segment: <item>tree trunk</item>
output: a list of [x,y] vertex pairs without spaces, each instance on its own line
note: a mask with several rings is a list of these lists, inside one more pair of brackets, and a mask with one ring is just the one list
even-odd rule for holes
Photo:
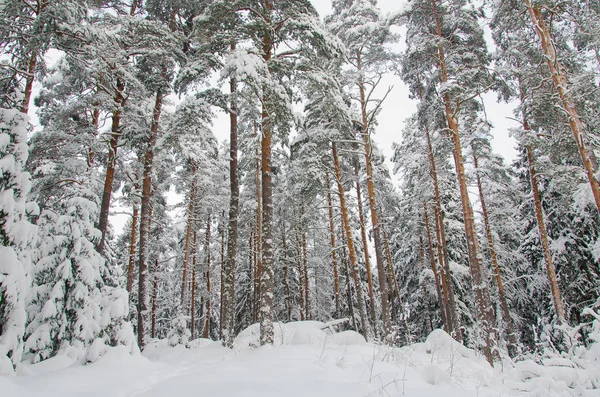
[[96,249],[100,252],[103,252],[108,226],[108,222],[113,185],[115,175],[117,151],[118,147],[118,142],[122,132],[120,124],[122,110],[125,104],[125,100],[123,93],[125,86],[121,79],[117,79],[114,101],[115,108],[112,114],[112,120],[109,144],[109,149],[104,186],[100,210],[100,216],[98,224],[98,228],[101,233],[101,238]]
[[440,311],[445,330],[451,335],[452,329],[449,319],[450,318],[449,307],[445,303],[444,297],[442,293],[440,278],[438,272],[433,248],[427,203],[424,201],[424,219],[426,231],[428,254],[429,256],[431,269],[433,273],[436,286],[436,291],[438,299],[438,303],[440,307]]
[[[496,344],[497,335],[494,325],[494,313],[487,284],[483,274],[480,257],[478,237],[475,232],[474,217],[469,197],[459,132],[458,115],[458,108],[453,109],[450,94],[444,93],[443,98],[445,116],[454,146],[453,154],[458,182],[460,190],[469,260],[477,309],[477,317],[481,323],[485,344],[483,348],[483,353],[490,364],[499,359]],[[449,78],[446,64],[444,46],[440,43],[438,49],[439,68],[441,73],[441,83],[446,84]],[[441,17],[437,8],[437,0],[432,0],[436,22],[437,35],[443,39]]]
[[556,314],[560,323],[566,323],[566,319],[564,307],[562,301],[561,292],[557,280],[556,273],[550,248],[541,202],[539,190],[537,183],[537,174],[534,165],[534,159],[531,146],[527,145],[526,149],[529,165],[529,169],[532,186],[532,191],[534,200],[534,204],[539,233],[546,264],[547,274],[550,285]]
[[330,236],[333,276],[335,311],[335,317],[339,318],[341,314],[340,297],[340,290],[337,257],[335,233],[333,209],[333,202],[331,192],[331,184],[329,170],[326,169],[325,174],[325,178],[327,193],[329,218]]
[[[394,270],[393,259],[391,251],[389,244],[389,240],[387,232],[384,224],[381,224],[381,230],[383,234],[383,240],[387,266],[388,275],[388,279],[393,286],[397,304],[398,308],[397,308],[400,313],[404,313],[404,308],[402,303],[401,294],[395,271]],[[393,300],[394,294],[391,294],[392,299],[391,303],[393,306]]]
[[504,319],[507,327],[508,345],[508,350],[511,357],[515,356],[517,352],[517,341],[512,318],[505,293],[498,260],[492,233],[485,199],[480,176],[478,169],[478,160],[475,148],[472,146],[473,157],[477,184],[480,202],[483,216],[484,224],[490,257],[494,270],[494,274],[497,283],[501,309],[502,309]]
[[[257,207],[255,241],[255,256],[256,254],[254,273],[254,285],[253,292],[254,290],[253,305],[253,322],[259,321],[259,316],[258,309],[260,305],[259,301],[260,299],[260,281],[262,270],[262,191],[261,168],[261,158],[258,146],[256,149],[256,171],[255,175]],[[256,136],[256,123],[254,126]]]
[[359,171],[357,166],[355,166],[356,188],[357,198],[357,202],[362,241],[367,278],[370,303],[370,311],[371,321],[374,327],[375,332],[377,332],[377,321],[376,308],[371,271],[370,260],[367,237],[365,227],[365,223],[362,204],[361,185],[360,187]]
[[198,231],[194,230],[193,235],[192,258],[192,275],[191,298],[191,323],[190,328],[192,340],[195,338],[195,328],[196,296],[196,278],[197,256],[197,232]]
[[305,320],[305,302],[304,285],[305,287],[304,278],[304,271],[302,255],[301,239],[299,236],[299,231],[296,231],[296,253],[298,273],[298,281],[299,303],[299,312],[300,322]]
[[184,249],[184,254],[180,300],[182,312],[185,312],[185,305],[188,267],[190,255],[190,243],[193,229],[195,222],[195,194],[196,186],[195,179],[196,167],[192,165],[191,171],[192,175],[192,181],[189,194],[188,215],[185,238]]
[[137,237],[136,235],[137,231],[138,222],[139,210],[135,202],[133,205],[133,211],[130,235],[129,255],[128,262],[127,282],[126,287],[127,292],[130,294],[132,293],[132,289],[134,278],[135,252]]
[[365,301],[363,295],[362,284],[359,275],[359,270],[355,252],[351,229],[349,216],[344,194],[341,171],[336,144],[332,141],[332,152],[334,163],[335,176],[337,184],[342,216],[342,221],[346,237],[346,241],[352,274],[355,284],[357,300],[363,335],[368,340],[372,340],[373,337],[372,330],[369,323],[365,305]]
[[[383,336],[386,337],[391,334],[391,322],[389,306],[389,296],[382,246],[376,203],[376,199],[371,158],[372,156],[372,149],[369,124],[367,116],[367,101],[364,84],[361,77],[359,80],[359,88],[362,122],[362,132],[364,144],[367,181],[367,188],[374,242],[379,284],[379,291],[381,299],[381,306],[383,329]],[[361,71],[361,59],[358,55],[357,62],[357,68]]]
[[158,260],[155,260],[155,270],[153,280],[152,298],[151,319],[151,338],[156,338],[156,312],[157,304],[158,282]]
[[[430,167],[430,173],[434,186],[434,211],[438,257],[440,264],[440,273],[445,304],[449,308],[450,318],[449,316],[451,335],[459,342],[463,341],[460,318],[456,305],[452,275],[449,264],[449,257],[445,231],[444,216],[439,185],[435,156],[428,127],[426,125],[424,133],[426,137]],[[422,93],[418,93],[421,100],[422,100]]]
[[285,299],[286,308],[287,316],[287,321],[290,322],[292,317],[292,309],[291,290],[289,282],[289,265],[287,257],[287,241],[286,236],[285,225],[282,225],[282,242],[283,256],[284,278],[284,287],[286,296]]
[[207,294],[206,305],[206,310],[204,332],[203,337],[208,339],[210,334],[211,308],[211,290],[210,273],[211,261],[210,243],[211,233],[211,216],[209,213],[207,221],[205,242],[206,264],[206,274],[205,272]]
[[310,308],[309,281],[310,281],[308,271],[307,245],[307,234],[305,230],[303,230],[302,237],[302,262],[304,278],[304,288],[305,300],[304,298],[305,306],[305,316],[304,316],[306,320],[311,320],[312,316]]
[[555,87],[559,95],[563,110],[567,113],[567,117],[589,182],[597,209],[600,213],[600,187],[595,176],[598,166],[597,160],[593,151],[586,148],[586,128],[578,112],[576,104],[571,92],[566,72],[558,57],[554,43],[552,39],[550,31],[546,24],[539,5],[532,5],[531,0],[526,0],[525,2],[533,25],[541,41],[541,46],[546,59],[552,78]]
[[225,274],[226,260],[226,253],[225,228],[224,224],[225,220],[225,209],[222,212],[221,222],[219,227],[219,231],[221,238],[221,255],[220,278],[220,287],[219,292],[220,296],[219,313],[219,338],[223,341],[223,323],[222,325],[223,317],[223,295]]
[[138,292],[139,296],[138,303],[138,345],[142,351],[146,343],[146,324],[148,313],[148,293],[147,289],[148,275],[148,267],[147,260],[148,250],[147,243],[149,238],[151,222],[152,171],[153,173],[154,150],[157,139],[162,108],[163,93],[159,88],[156,94],[153,116],[147,147],[144,157],[143,184],[142,187],[141,210],[140,235],[139,242],[139,279]]

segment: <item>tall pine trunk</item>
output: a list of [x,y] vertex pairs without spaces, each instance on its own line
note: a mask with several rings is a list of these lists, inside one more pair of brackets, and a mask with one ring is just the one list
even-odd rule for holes
[[424,218],[427,240],[427,250],[430,261],[430,266],[434,276],[434,280],[442,319],[446,332],[451,333],[451,325],[449,320],[450,316],[450,312],[449,307],[446,303],[442,290],[440,276],[438,272],[433,246],[431,232],[429,217],[429,213],[426,202],[424,202]]
[[327,168],[325,174],[325,178],[327,193],[330,236],[330,240],[332,261],[333,281],[334,291],[335,313],[335,317],[339,318],[341,314],[340,297],[340,290],[338,268],[337,258],[336,241],[333,208],[333,203],[331,191],[331,183],[329,171]]
[[[273,124],[269,110],[271,100],[268,93],[263,92],[263,105],[261,117],[262,125],[262,137],[261,141],[262,155],[261,173],[262,179],[262,266],[260,278],[260,306],[259,310],[260,330],[260,345],[273,344],[274,339],[273,316],[273,294],[274,272],[273,266],[274,254],[272,235],[273,206],[272,195],[272,168],[271,159]],[[264,60],[267,65],[271,59],[273,48],[272,31],[265,31],[263,35],[262,48]],[[266,18],[265,22],[267,26],[271,24],[271,15],[273,11],[273,5],[272,0],[264,0]]]
[[579,114],[571,89],[567,76],[567,72],[560,61],[549,29],[542,14],[540,5],[533,5],[531,0],[525,0],[533,26],[541,41],[541,46],[555,87],[559,95],[561,105],[566,114],[588,179],[597,209],[600,213],[600,187],[595,175],[598,168],[597,160],[593,150],[586,148],[586,127]]
[[346,205],[344,189],[342,183],[341,169],[339,159],[335,142],[332,142],[332,153],[334,164],[335,176],[337,184],[342,216],[342,221],[346,237],[346,244],[350,261],[351,274],[354,281],[356,291],[357,301],[363,336],[369,341],[374,337],[368,319],[359,271],[352,235],[348,210]]
[[[484,341],[483,352],[490,365],[499,359],[496,348],[497,333],[494,327],[494,313],[486,280],[483,273],[478,239],[475,228],[473,210],[470,202],[459,131],[459,126],[457,113],[459,109],[453,109],[450,95],[446,92],[443,96],[444,111],[449,131],[454,145],[453,154],[460,192],[468,254],[476,302],[477,316],[481,324]],[[449,78],[443,44],[439,43],[438,48],[438,59],[440,72],[441,84],[448,84]],[[433,10],[436,23],[436,34],[443,40],[441,17],[437,8],[437,0],[432,0]]]
[[138,220],[139,214],[139,208],[135,202],[133,205],[133,210],[130,235],[129,250],[128,264],[127,279],[126,289],[129,294],[131,294],[133,285],[134,277],[134,271],[135,259],[137,236]]
[[188,202],[187,221],[184,246],[184,253],[182,277],[181,290],[180,298],[182,311],[185,312],[184,304],[186,300],[186,291],[188,282],[187,277],[190,255],[190,247],[191,239],[195,222],[195,179],[196,167],[192,165],[191,171],[192,177],[192,181],[189,194]]
[[370,314],[372,323],[376,332],[377,322],[376,308],[373,285],[368,245],[362,202],[362,198],[358,167],[356,165],[355,167],[356,189],[358,210],[360,226],[366,272],[367,277],[368,289],[370,304]]
[[[384,264],[384,260],[381,236],[379,225],[376,200],[376,196],[373,178],[372,161],[372,148],[367,110],[368,101],[366,97],[365,88],[365,84],[361,77],[358,84],[359,89],[362,123],[362,131],[364,145],[367,182],[367,189],[374,243],[379,285],[379,292],[381,300],[381,311],[383,330],[383,336],[386,337],[391,334],[391,320],[389,306],[389,292]],[[357,68],[360,72],[362,68],[360,54],[357,58]]]
[[203,337],[208,339],[210,334],[211,310],[211,279],[210,281],[211,270],[210,272],[211,262],[210,241],[211,235],[211,216],[209,212],[207,221],[205,239],[206,270],[205,276],[206,282],[206,287],[207,293],[206,304],[205,323]]
[[142,191],[139,248],[138,315],[137,327],[138,337],[138,345],[142,351],[146,343],[146,325],[148,314],[148,265],[147,261],[148,253],[148,244],[150,232],[151,220],[152,175],[153,171],[154,153],[156,143],[158,136],[159,126],[162,108],[163,95],[162,90],[159,89],[156,94],[152,121],[146,150],[144,156],[144,163]]
[[490,257],[494,270],[494,274],[498,289],[498,296],[500,300],[500,304],[507,329],[508,343],[508,351],[512,358],[517,354],[517,341],[513,322],[505,292],[496,251],[487,209],[485,198],[482,187],[481,179],[478,169],[478,158],[476,152],[475,147],[472,147],[473,157],[477,184],[480,202]]
[[[233,347],[235,322],[235,277],[237,258],[237,249],[239,206],[238,152],[238,119],[236,101],[237,84],[235,79],[230,79],[230,90],[232,97],[229,114],[230,118],[230,192],[229,215],[227,247],[227,257],[226,266],[224,270],[223,294],[223,304],[221,321],[223,333],[223,344],[227,347]],[[235,50],[235,46],[233,43],[230,49]]]

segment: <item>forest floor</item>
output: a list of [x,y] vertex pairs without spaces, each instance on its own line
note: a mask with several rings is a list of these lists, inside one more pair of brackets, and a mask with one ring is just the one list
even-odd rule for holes
[[0,395],[4,397],[56,396],[149,397],[167,396],[252,397],[286,397],[307,396],[311,397],[424,396],[462,397],[515,396],[599,396],[600,361],[590,362],[586,365],[577,365],[570,360],[556,358],[543,361],[525,360],[515,363],[507,361],[495,368],[490,367],[481,355],[455,342],[441,330],[433,331],[426,342],[398,348],[366,343],[360,335],[350,331],[334,334],[321,330],[323,323],[303,322],[277,326],[276,346],[255,348],[259,328],[255,325],[239,334],[234,349],[225,349],[220,343],[202,339],[193,341],[188,349],[182,345],[172,347],[165,341],[157,341],[148,346],[142,355],[130,355],[125,347],[110,348],[96,363],[82,365],[65,356],[58,356],[38,364],[22,366],[18,376],[0,378]]

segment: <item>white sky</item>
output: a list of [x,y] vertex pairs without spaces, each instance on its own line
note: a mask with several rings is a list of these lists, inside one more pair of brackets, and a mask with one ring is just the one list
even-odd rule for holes
[[[393,89],[387,98],[377,119],[378,123],[373,139],[384,154],[390,166],[389,160],[393,153],[392,149],[393,143],[401,141],[401,133],[405,120],[416,111],[416,102],[410,99],[408,89],[398,76],[391,74],[382,79],[379,90],[384,91],[391,85]],[[485,94],[486,112],[490,122],[495,126],[492,131],[494,138],[492,144],[495,152],[503,156],[509,164],[516,157],[515,142],[508,134],[508,128],[516,126],[515,122],[506,118],[512,116],[512,106],[502,103],[498,105],[495,93]],[[229,135],[228,117],[224,113],[218,112],[213,129],[215,134],[219,140],[228,139]],[[382,0],[377,3],[384,15],[399,10],[407,0]],[[322,18],[331,13],[331,0],[311,0]],[[404,46],[401,42],[398,47]],[[401,37],[402,42],[405,37]]]

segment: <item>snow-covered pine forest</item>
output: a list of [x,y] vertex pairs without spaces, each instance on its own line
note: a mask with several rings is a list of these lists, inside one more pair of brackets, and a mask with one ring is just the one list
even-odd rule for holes
[[[282,345],[283,335],[313,335],[326,329],[342,345],[374,345],[384,364],[403,351],[405,376],[411,346],[422,355],[431,354],[432,337],[488,371],[552,366],[578,370],[575,381],[563,379],[571,396],[597,392],[600,361],[600,199],[598,164],[600,129],[600,3],[595,0],[399,0],[396,12],[381,12],[375,0],[332,0],[330,15],[319,15],[310,0],[1,0],[0,11],[0,375],[33,374],[44,362],[66,357],[79,364],[125,360],[126,355],[168,358],[167,345],[196,349],[213,339],[235,353],[242,346]],[[390,75],[407,87],[417,112],[379,134],[396,133],[392,157],[386,160],[378,144],[378,116],[388,105]],[[510,165],[495,150],[483,96],[509,105],[517,157]],[[435,385],[459,368],[452,358],[452,368],[425,370]],[[228,123],[229,139],[217,139],[214,123]],[[405,388],[388,389],[386,384],[380,395],[404,395]]]

